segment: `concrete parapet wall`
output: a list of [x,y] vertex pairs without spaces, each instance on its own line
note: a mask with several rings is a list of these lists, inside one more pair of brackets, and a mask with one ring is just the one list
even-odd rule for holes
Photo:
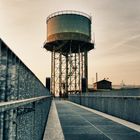
[[122,89],[108,90],[101,90],[99,91],[89,92],[88,95],[92,95],[103,96],[140,96],[140,88],[125,88],[127,89]]
[[51,97],[50,93],[47,89],[31,70],[21,61],[17,55],[15,55],[13,51],[0,39],[0,140],[41,140],[43,137],[45,127],[48,117],[50,107],[52,98]]
[[80,104],[87,107],[95,109],[108,114],[121,118],[125,120],[133,122],[137,124],[140,124],[140,96],[95,96],[81,95],[83,96],[77,95],[70,95],[69,98],[69,100],[78,104]]

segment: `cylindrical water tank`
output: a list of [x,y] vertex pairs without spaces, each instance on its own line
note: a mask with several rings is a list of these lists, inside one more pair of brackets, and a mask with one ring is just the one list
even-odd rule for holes
[[91,17],[88,15],[84,13],[73,11],[60,11],[62,12],[57,12],[50,15],[47,19],[47,42],[51,42],[59,40],[76,40],[80,41],[89,42],[91,41]]

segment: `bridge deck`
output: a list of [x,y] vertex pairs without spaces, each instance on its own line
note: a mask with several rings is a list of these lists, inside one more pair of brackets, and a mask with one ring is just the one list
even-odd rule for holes
[[[59,101],[55,101],[56,106],[58,114],[59,120],[60,120],[59,125],[61,124],[58,129],[61,130],[61,127],[63,132],[64,133],[55,133],[57,128],[53,131],[53,137],[51,136],[52,134],[47,130],[50,140],[52,139],[56,139],[54,137],[54,135],[59,135],[60,140],[61,139],[70,140],[115,140],[140,140],[140,132],[134,130],[125,126],[115,122],[111,120],[99,115],[86,109],[82,108],[67,101],[61,101],[63,100]],[[53,125],[58,124],[56,121],[55,123],[52,119],[50,120],[54,122],[49,123]]]

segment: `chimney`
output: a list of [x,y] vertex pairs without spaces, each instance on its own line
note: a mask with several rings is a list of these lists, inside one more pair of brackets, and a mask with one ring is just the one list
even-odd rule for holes
[[96,82],[98,82],[98,73],[96,73]]

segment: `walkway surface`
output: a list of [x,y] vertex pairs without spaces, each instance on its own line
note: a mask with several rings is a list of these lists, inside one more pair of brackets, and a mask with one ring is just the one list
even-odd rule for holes
[[[53,134],[49,135],[49,138],[43,140],[55,140],[55,139],[54,135],[58,135],[57,140],[64,140],[62,139],[69,140],[140,140],[140,132],[134,130],[104,117],[97,114],[88,110],[73,104],[73,103],[66,101],[61,100],[59,101],[55,101],[57,112],[55,109],[55,113],[59,112],[58,113],[59,121],[57,119],[56,123],[55,120],[51,122],[51,125],[56,124],[60,127],[59,128],[55,128],[54,127]],[[60,131],[59,134],[57,129]],[[49,134],[49,130],[45,129],[47,130]],[[49,124],[47,127],[49,126],[50,128]],[[62,132],[63,130],[63,133],[60,132]]]
[[61,126],[58,116],[58,114],[56,108],[55,103],[56,102],[52,101],[52,106],[51,104],[50,112],[49,114],[47,123],[46,128],[44,135],[44,136],[43,140],[64,140],[64,137]]

